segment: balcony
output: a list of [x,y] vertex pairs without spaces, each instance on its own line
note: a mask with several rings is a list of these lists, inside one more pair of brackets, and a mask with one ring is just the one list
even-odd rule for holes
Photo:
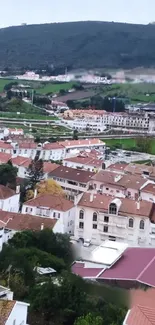
[[60,186],[65,189],[66,188],[71,190],[82,191],[80,192],[85,192],[87,191],[87,187],[85,185],[85,188],[83,184],[83,186],[78,185],[80,184],[75,185],[71,184],[68,182],[57,181]]

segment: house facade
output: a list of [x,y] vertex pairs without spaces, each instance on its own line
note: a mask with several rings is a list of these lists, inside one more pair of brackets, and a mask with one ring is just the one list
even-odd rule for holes
[[154,207],[153,203],[145,201],[136,201],[126,198],[115,198],[111,196],[98,194],[84,193],[77,204],[76,213],[74,235],[76,239],[84,240],[89,239],[94,244],[100,245],[105,239],[120,242],[128,242],[130,246],[146,246],[150,245],[154,246],[155,244],[154,237],[155,239],[154,211]]
[[1,185],[0,186],[0,210],[14,212],[18,212],[19,210],[20,190],[20,189],[17,185],[16,192],[13,190],[5,186]]
[[22,302],[11,300],[0,300],[0,318],[1,324],[10,325],[15,325],[13,324],[21,325],[19,324],[26,325],[27,325],[27,317],[29,304]]
[[[56,226],[55,232],[69,233],[73,235],[74,229],[75,212],[75,208],[74,203],[62,197],[49,194],[44,194],[42,195],[37,197],[24,203],[22,208],[22,212],[23,214],[27,214],[54,219],[56,219],[60,222]],[[56,230],[61,224],[61,231]]]

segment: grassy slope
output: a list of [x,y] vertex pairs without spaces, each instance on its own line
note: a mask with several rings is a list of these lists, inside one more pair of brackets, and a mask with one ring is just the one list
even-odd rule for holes
[[[131,148],[136,147],[136,139],[132,138],[128,139],[123,139],[119,138],[121,139],[103,139],[104,141],[107,145],[107,146],[111,147],[116,145],[117,144],[122,145],[122,149],[130,150]],[[149,153],[154,154],[155,154],[155,139],[152,139],[151,142],[151,152]]]
[[52,83],[48,82],[50,83],[44,85],[36,90],[38,92],[36,93],[45,94],[52,93],[56,93],[60,91],[60,89],[69,90],[71,87],[72,89],[73,84],[74,84],[73,82],[65,83],[56,84]]

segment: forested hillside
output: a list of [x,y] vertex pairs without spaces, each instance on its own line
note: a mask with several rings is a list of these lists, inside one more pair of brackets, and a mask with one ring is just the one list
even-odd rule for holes
[[12,27],[0,29],[0,68],[13,67],[37,68],[45,65],[64,66],[69,66],[75,68],[95,68],[99,67],[122,68],[131,68],[139,66],[150,67],[155,65],[155,25],[136,25],[120,23],[100,22],[76,22],[72,23],[59,23],[39,25],[35,25]]

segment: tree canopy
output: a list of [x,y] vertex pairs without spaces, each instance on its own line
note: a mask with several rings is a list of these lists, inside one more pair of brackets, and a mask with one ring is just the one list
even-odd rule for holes
[[[14,299],[26,301],[30,303],[28,324],[37,325],[119,325],[123,323],[126,311],[126,306],[125,296],[122,290],[107,287],[89,282],[71,273],[70,266],[74,259],[72,251],[72,247],[68,235],[58,234],[54,234],[49,228],[41,231],[25,231],[15,234],[13,238],[9,240],[8,244],[5,244],[0,254],[0,284],[9,286],[14,293]],[[56,276],[52,277],[39,275],[36,270],[36,266],[49,267],[54,268],[57,272]]]
[[37,188],[38,194],[50,194],[63,196],[65,195],[63,190],[59,184],[54,180],[53,179],[49,179],[47,180],[41,181],[41,182],[37,184]]
[[17,168],[13,166],[11,161],[7,161],[9,162],[6,164],[4,164],[0,165],[0,184],[5,185],[3,186],[10,185],[10,187],[11,187],[15,188],[16,184],[16,180],[17,174],[18,169]]
[[50,75],[52,72],[52,67],[59,67],[59,72],[64,73],[66,68],[95,68],[100,67],[120,68],[149,67],[154,66],[155,48],[155,25],[151,24],[147,25],[142,25],[122,23],[106,22],[82,22],[58,23],[38,25],[17,26],[6,28],[0,30],[0,68],[8,70],[9,66],[13,68],[18,67],[27,69],[30,68],[36,68],[40,74],[42,69],[50,68]]

